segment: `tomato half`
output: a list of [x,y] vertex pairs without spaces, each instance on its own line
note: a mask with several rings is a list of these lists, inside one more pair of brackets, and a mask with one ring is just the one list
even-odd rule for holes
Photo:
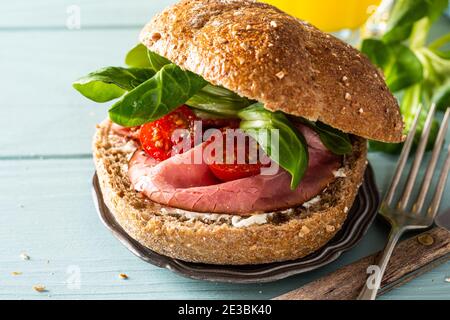
[[142,147],[149,156],[159,161],[163,161],[175,154],[181,153],[181,151],[175,148],[180,141],[174,141],[174,131],[180,129],[187,129],[190,136],[192,146],[194,121],[198,120],[195,115],[188,106],[183,105],[169,114],[153,122],[145,124],[141,128],[139,137]]
[[[245,141],[245,143],[240,143],[243,139],[234,138],[234,151],[227,153],[227,136],[226,131],[222,131],[223,135],[223,153],[222,157],[215,157],[210,161],[209,167],[215,176],[222,181],[226,182],[254,176],[260,174],[263,166],[258,158],[259,150],[259,146],[255,143],[250,143],[250,137],[246,136]],[[245,136],[242,132],[235,135],[237,136]],[[238,163],[238,161],[245,159],[244,163]],[[249,158],[256,156],[256,159],[251,159]],[[257,149],[250,150],[250,148],[255,148]],[[230,155],[235,155],[230,158]]]

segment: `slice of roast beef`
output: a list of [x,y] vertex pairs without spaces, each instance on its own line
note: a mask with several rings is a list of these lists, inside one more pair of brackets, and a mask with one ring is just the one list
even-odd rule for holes
[[291,177],[289,173],[281,169],[274,175],[260,175],[224,183],[218,180],[212,173],[206,163],[200,161],[195,164],[193,155],[205,145],[200,145],[183,154],[177,155],[165,161],[158,163],[141,150],[136,151],[129,164],[129,177],[136,190],[143,193],[151,200],[164,205],[195,212],[232,214],[243,215],[265,212],[271,212],[298,206],[315,197],[335,179],[334,172],[340,168],[342,159],[327,150],[316,133],[306,126],[298,125],[298,129],[304,135],[309,147],[309,166],[305,175],[298,188],[292,191],[290,187]]

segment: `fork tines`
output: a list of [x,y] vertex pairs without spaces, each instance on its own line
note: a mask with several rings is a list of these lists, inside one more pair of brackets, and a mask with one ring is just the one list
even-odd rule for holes
[[[422,134],[415,156],[415,158],[410,171],[403,192],[397,205],[398,210],[405,211],[409,203],[423,159],[428,142],[436,110],[436,104],[433,104],[429,110]],[[447,108],[434,147],[431,158],[422,181],[418,196],[412,208],[412,213],[417,215],[421,213],[436,170],[437,164],[441,154],[445,140],[449,124],[450,116],[450,108]],[[398,186],[400,181],[413,145],[414,140],[418,127],[419,118],[422,111],[422,107],[420,107],[412,125],[411,130],[406,140],[394,177],[384,200],[386,206],[391,206]],[[428,218],[434,219],[439,207],[445,188],[450,166],[450,147],[449,147],[444,165],[443,165],[433,199],[427,213]]]

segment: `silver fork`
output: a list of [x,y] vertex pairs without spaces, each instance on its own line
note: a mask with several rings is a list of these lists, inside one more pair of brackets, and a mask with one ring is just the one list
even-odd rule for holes
[[431,159],[426,170],[417,199],[410,209],[408,207],[425,151],[431,130],[433,120],[436,110],[436,105],[433,104],[428,114],[423,130],[420,142],[402,195],[397,203],[394,203],[394,197],[399,186],[400,181],[412,148],[414,137],[416,133],[421,109],[418,112],[406,141],[399,160],[394,177],[380,208],[380,214],[391,224],[391,230],[387,244],[379,260],[375,284],[368,285],[372,277],[368,280],[360,294],[357,300],[374,300],[376,296],[387,265],[394,249],[401,236],[407,231],[413,230],[426,229],[432,226],[440,205],[445,188],[450,166],[450,146],[449,146],[445,162],[441,171],[438,183],[432,200],[427,210],[423,210],[427,194],[431,186],[437,163],[441,153],[449,124],[450,112],[450,108],[447,108],[432,154]]

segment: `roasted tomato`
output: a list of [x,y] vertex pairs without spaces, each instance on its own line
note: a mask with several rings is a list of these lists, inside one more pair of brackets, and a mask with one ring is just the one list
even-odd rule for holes
[[182,153],[182,151],[188,151],[184,148],[177,148],[180,141],[174,141],[174,134],[175,130],[182,129],[188,130],[191,148],[193,143],[193,133],[194,123],[197,119],[195,115],[189,107],[183,105],[174,111],[158,120],[144,125],[141,128],[139,137],[142,147],[148,155],[159,161],[163,161],[171,157],[172,155]]
[[[209,157],[208,161],[210,169],[216,177],[222,181],[226,182],[254,176],[260,174],[261,170],[264,166],[258,158],[259,152],[259,146],[255,143],[250,143],[252,138],[246,136],[241,132],[237,131],[234,140],[234,151],[227,153],[227,139],[234,139],[232,138],[227,138],[227,134],[225,130],[222,130],[223,138],[223,155],[217,158],[214,154]],[[240,136],[245,138],[245,143],[242,143],[243,139],[236,138]],[[264,162],[266,164],[267,157]]]

